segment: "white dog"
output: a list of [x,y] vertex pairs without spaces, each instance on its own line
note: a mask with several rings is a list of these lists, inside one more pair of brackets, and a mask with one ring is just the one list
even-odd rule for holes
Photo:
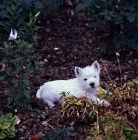
[[64,92],[68,92],[73,95],[77,98],[81,98],[83,96],[87,94],[89,101],[93,101],[99,104],[110,105],[110,103],[104,100],[100,100],[97,95],[97,91],[99,87],[99,83],[100,79],[99,77],[100,71],[100,66],[98,62],[96,60],[91,66],[83,67],[85,68],[75,67],[75,72],[76,78],[67,80],[58,80],[44,83],[38,90],[36,96],[38,98],[40,98],[45,102],[51,107],[54,107],[55,104],[54,103],[55,101],[59,101],[60,97],[61,97],[60,93]]

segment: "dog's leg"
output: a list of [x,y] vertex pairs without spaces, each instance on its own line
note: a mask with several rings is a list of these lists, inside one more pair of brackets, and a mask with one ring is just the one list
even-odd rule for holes
[[91,104],[91,102],[95,102],[97,104],[102,104],[106,106],[109,106],[111,104],[109,102],[103,99],[102,100],[98,97],[96,95],[92,95],[94,96],[90,96],[92,97],[88,100]]
[[56,105],[51,101],[49,101],[45,100],[47,101],[43,101],[49,105],[47,106],[53,107]]
[[101,101],[100,98],[96,97],[98,98],[96,99],[98,103],[98,104],[102,104],[106,106],[109,106],[111,104],[107,101],[103,99]]

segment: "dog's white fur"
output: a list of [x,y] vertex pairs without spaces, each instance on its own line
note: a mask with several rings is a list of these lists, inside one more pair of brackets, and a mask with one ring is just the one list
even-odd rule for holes
[[100,66],[98,62],[96,60],[91,66],[83,67],[85,68],[75,67],[75,72],[76,78],[67,80],[57,80],[49,82],[44,83],[38,90],[36,96],[38,98],[40,98],[45,102],[51,107],[54,107],[54,101],[58,101],[61,96],[60,93],[64,92],[68,92],[73,95],[77,98],[80,98],[86,94],[89,100],[89,101],[93,101],[99,104],[109,105],[109,103],[108,102],[104,100],[100,100],[97,95],[97,91],[99,87],[100,77],[99,78],[100,72]]

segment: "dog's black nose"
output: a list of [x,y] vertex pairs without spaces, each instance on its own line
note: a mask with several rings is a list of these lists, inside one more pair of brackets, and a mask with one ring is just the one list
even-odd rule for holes
[[95,84],[93,82],[89,84],[91,85],[89,86],[94,87]]

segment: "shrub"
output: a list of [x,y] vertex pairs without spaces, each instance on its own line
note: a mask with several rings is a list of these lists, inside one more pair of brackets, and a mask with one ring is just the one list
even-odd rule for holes
[[41,11],[43,11],[44,6],[42,2],[44,0],[28,0],[30,1],[26,0],[17,0],[21,3],[20,6],[23,10],[23,14],[26,15],[27,15],[31,12],[35,14]]
[[45,120],[48,116],[48,114],[47,114],[43,111],[38,108],[28,107],[28,110],[32,112],[33,112],[34,116],[42,120]]
[[137,121],[138,109],[137,105],[138,101],[138,95],[137,88],[138,80],[136,79],[135,79],[131,82],[129,82],[125,83],[119,87],[112,87],[112,95],[109,96],[105,95],[101,89],[100,90],[99,94],[103,96],[104,98],[108,98],[111,104],[108,108],[99,107],[97,111],[96,121],[92,124],[90,137],[89,135],[87,138],[89,140],[89,139],[100,140],[114,140],[118,139],[125,140],[136,140],[138,139],[138,135],[137,124],[133,123],[136,121]]
[[92,125],[91,132],[91,136],[87,136],[88,140],[90,139],[99,140],[99,139],[104,140],[118,140],[116,139],[123,140],[137,140],[138,136],[138,132],[136,128],[127,121],[125,117],[116,115],[111,113],[112,112],[108,113],[104,116],[100,116],[97,120],[97,122],[96,122]]
[[59,1],[57,0],[46,0],[47,4],[55,10],[58,10],[59,8]]
[[106,26],[104,27],[108,30],[106,34],[107,40],[106,38],[107,45],[106,49],[106,53],[109,53],[116,49],[120,48],[122,46],[128,46],[132,48],[133,49],[138,49],[137,42],[138,35],[137,26],[136,26],[138,22],[138,2],[134,0],[133,1],[121,0],[116,1],[112,0],[86,0],[82,3],[79,3],[76,8],[78,10],[80,10],[86,7],[87,7],[90,12],[94,15],[96,15],[97,23],[96,21],[93,25],[92,23],[92,27],[98,27],[99,23],[103,23],[102,26]]
[[[83,97],[79,99],[67,93],[62,92],[61,97],[62,103],[61,114],[62,112],[62,117],[68,118],[72,118],[75,123],[76,120],[80,121],[87,122],[91,121],[92,123],[91,133],[88,137],[88,139],[92,139],[97,140],[101,139],[102,140],[114,140],[119,139],[123,140],[130,139],[137,140],[138,136],[138,132],[133,122],[137,121],[138,109],[137,105],[138,101],[138,95],[137,88],[138,80],[136,79],[135,79],[131,82],[125,83],[123,84],[119,87],[112,87],[112,94],[107,91],[106,91],[100,87],[98,93],[100,94],[100,98],[103,99],[108,99],[111,104],[111,105],[106,107],[106,106],[97,105],[88,103],[86,97]],[[108,89],[110,89],[109,86]]]
[[30,42],[33,42],[34,41],[33,38],[34,37],[37,35],[36,32],[39,27],[36,24],[37,19],[39,14],[39,11],[38,13],[34,15],[31,12],[29,16],[29,21],[27,20],[28,16],[28,15],[23,14],[23,10],[24,11],[21,7],[20,9],[21,3],[17,0],[11,2],[9,6],[10,6],[10,9],[7,10],[7,15],[5,15],[3,21],[0,21],[0,24],[4,31],[5,29],[8,34],[11,30],[12,29],[16,29],[20,38]]
[[138,102],[138,97],[137,86],[138,86],[136,82],[138,81],[138,80],[134,79],[132,82],[128,82],[123,84],[122,86],[118,87],[117,86],[114,90],[113,88],[113,93],[114,97],[111,101],[114,107],[115,106],[121,108],[117,111],[119,111],[118,113],[122,114],[122,112],[125,113],[128,118],[135,119],[137,117],[138,113],[137,114],[138,110],[137,104]]
[[13,138],[15,137],[15,134],[17,131],[15,127],[16,123],[16,120],[14,116],[13,118],[11,113],[9,113],[5,115],[1,115],[0,118],[0,139],[4,139]]
[[36,13],[41,11],[42,11],[42,10],[44,7],[42,2],[40,2],[44,0],[38,1],[40,0],[28,0],[30,1],[26,0],[2,0],[0,3],[0,18],[4,19],[7,15],[8,14],[8,10],[11,10],[13,5],[15,6],[16,5],[18,9],[19,10],[23,9],[22,12],[22,13],[24,16],[28,16],[30,12],[37,14]]
[[28,23],[26,22],[23,23],[23,28],[22,26],[21,30],[18,30],[21,32],[19,32],[21,36],[21,38],[29,42],[35,42],[35,38],[34,40],[35,37],[38,38],[37,35],[37,31],[39,28],[36,24],[37,18],[39,14],[39,11],[36,15],[32,15],[32,13],[30,13],[29,18],[29,22]]
[[62,117],[64,117],[64,116],[68,118],[73,116],[77,119],[76,120],[82,121],[86,121],[91,120],[91,121],[95,119],[96,118],[97,110],[98,108],[96,107],[98,106],[92,103],[91,105],[88,101],[87,97],[85,96],[79,99],[78,99],[74,96],[68,93],[63,92],[61,97],[62,103],[62,110],[61,108]]
[[[22,40],[17,40],[11,43],[7,43],[5,42],[3,47],[0,47],[0,50],[3,55],[3,59],[0,61],[0,65],[4,64],[6,68],[5,69],[5,70],[0,73],[0,81],[4,84],[6,88],[6,92],[5,93],[8,97],[8,103],[12,105],[25,106],[29,106],[30,104],[30,93],[29,89],[31,85],[32,84],[30,79],[31,79],[33,73],[38,70],[41,66],[40,62],[40,58],[38,54],[35,54],[35,50],[32,44],[30,44]],[[33,76],[34,78],[38,78],[40,76]]]
[[11,7],[10,5],[12,4],[12,0],[2,0],[4,1],[0,1],[0,19],[4,19],[4,18],[7,14],[8,13],[7,9],[9,9],[10,11]]
[[69,135],[70,137],[70,131],[66,128],[62,128],[64,129],[60,129],[55,131],[50,134],[51,133],[47,133],[45,136],[41,136],[41,134],[35,135],[33,138],[33,140],[64,140],[68,138]]
[[[22,15],[21,14],[22,9],[20,9],[18,8],[19,4],[16,0],[14,1],[10,1],[8,7],[10,8],[8,9],[3,10],[6,11],[7,14],[3,16],[3,19],[6,21],[1,21],[0,24],[7,32],[10,32],[11,28],[18,29],[20,29],[18,28],[22,25],[22,21],[23,22],[25,17]],[[7,5],[5,4],[5,8],[8,8],[6,7]]]

